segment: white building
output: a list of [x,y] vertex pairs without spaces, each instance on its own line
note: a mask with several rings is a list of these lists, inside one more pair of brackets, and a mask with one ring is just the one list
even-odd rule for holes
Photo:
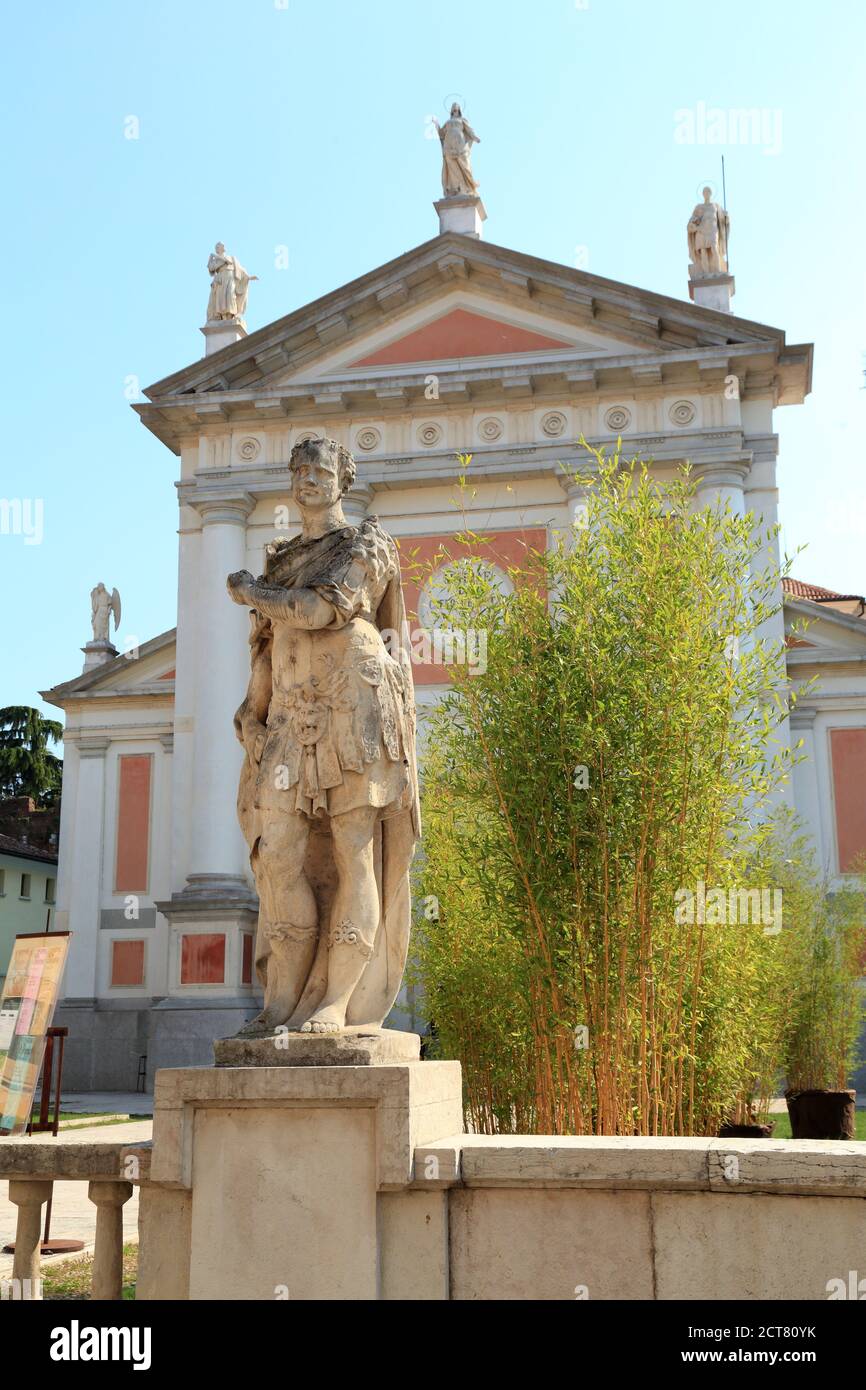
[[[65,1077],[70,1087],[133,1089],[142,1055],[150,1077],[161,1066],[211,1062],[211,1040],[235,1031],[257,1008],[251,957],[257,905],[234,805],[241,752],[231,726],[248,674],[247,614],[228,600],[224,583],[230,570],[261,571],[263,548],[275,532],[275,507],[288,507],[288,461],[292,446],[306,434],[331,435],[354,450],[359,475],[345,506],[350,520],[372,511],[393,535],[428,559],[459,526],[454,505],[458,453],[472,453],[471,523],[507,562],[575,518],[582,491],[567,475],[587,461],[577,439],[610,446],[620,434],[626,451],[650,457],[660,479],[689,459],[703,503],[719,497],[773,525],[778,517],[776,408],[800,404],[810,389],[812,346],[787,344],[784,332],[730,313],[731,277],[717,277],[710,290],[690,284],[696,302],[677,300],[486,243],[476,217],[454,231],[441,204],[442,231],[426,243],[254,333],[229,323],[207,328],[205,357],[148,388],[140,419],[179,459],[178,627],[143,644],[134,660],[119,655],[44,693],[67,716],[56,928],[73,932],[63,1003],[55,1020],[70,1027]],[[843,874],[866,844],[866,629],[862,600],[795,585],[787,597],[791,618],[814,620],[806,640],[788,649],[793,682],[817,671],[823,684],[791,722],[810,755],[794,776],[794,797],[831,875]],[[415,669],[419,706],[434,699],[445,672],[433,665]]]

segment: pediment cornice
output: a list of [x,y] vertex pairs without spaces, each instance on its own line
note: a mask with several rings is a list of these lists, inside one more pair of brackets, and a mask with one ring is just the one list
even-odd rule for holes
[[[529,355],[523,363],[463,360],[457,368],[439,370],[446,390],[440,402],[478,398],[481,402],[510,389],[542,394],[567,389],[576,396],[601,389],[644,388],[699,383],[715,386],[729,369],[756,377],[754,385],[777,390],[778,400],[801,399],[810,386],[811,346],[788,347],[782,331],[456,234],[446,233],[147,388],[148,402],[134,406],[146,425],[177,452],[180,438],[224,421],[332,414],[344,410],[397,410],[424,398],[424,367],[317,372],[316,362],[390,324],[397,326],[408,311],[443,300],[467,286],[496,312],[496,305],[529,310],[580,334],[618,344],[620,352],[594,352],[590,341],[580,351]],[[304,382],[285,382],[295,372],[303,372]]]

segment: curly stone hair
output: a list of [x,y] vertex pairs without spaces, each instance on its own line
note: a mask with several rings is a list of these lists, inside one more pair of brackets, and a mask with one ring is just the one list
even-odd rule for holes
[[313,456],[324,448],[337,462],[338,477],[342,493],[345,494],[354,484],[356,473],[356,465],[352,453],[337,441],[324,437],[315,437],[301,441],[293,447],[290,458],[289,467],[292,472],[296,471],[299,461]]

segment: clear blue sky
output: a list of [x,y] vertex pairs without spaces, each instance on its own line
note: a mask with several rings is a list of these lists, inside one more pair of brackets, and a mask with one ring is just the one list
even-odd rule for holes
[[[37,690],[78,674],[89,629],[89,590],[98,579],[122,591],[125,635],[145,640],[175,623],[177,461],[137,420],[124,393],[131,376],[145,386],[201,356],[208,251],[219,238],[261,279],[252,287],[248,323],[253,330],[433,236],[440,157],[425,131],[457,92],[483,143],[474,154],[493,242],[570,264],[582,245],[592,272],[686,299],[685,223],[704,181],[717,182],[724,152],[738,314],[784,328],[790,341],[816,343],[814,393],[805,406],[779,410],[782,536],[788,550],[808,542],[795,574],[840,589],[866,590],[866,492],[863,485],[864,391],[864,70],[866,7],[861,0],[738,0],[714,6],[675,0],[471,0],[438,6],[400,0],[54,0],[4,11],[3,148],[5,159],[2,497],[43,499],[45,537],[39,546],[0,534],[3,610],[0,703],[37,703]],[[677,111],[758,107],[768,126],[756,143],[723,145],[677,140]],[[289,269],[275,269],[275,246],[288,246]],[[139,121],[139,139],[124,138],[130,115]]]

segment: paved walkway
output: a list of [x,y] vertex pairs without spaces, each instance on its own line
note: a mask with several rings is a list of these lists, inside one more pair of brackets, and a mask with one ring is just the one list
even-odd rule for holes
[[[50,1231],[53,1236],[83,1240],[86,1248],[77,1255],[43,1257],[44,1268],[92,1252],[95,1235],[96,1207],[87,1197],[88,1184],[84,1181],[54,1182]],[[126,1144],[148,1140],[152,1137],[152,1121],[144,1120],[64,1131],[57,1137],[64,1143],[83,1142],[114,1142]],[[2,1245],[15,1239],[17,1208],[8,1200],[8,1183],[0,1180],[0,1278],[7,1278],[11,1275],[13,1256],[2,1253]],[[135,1186],[131,1199],[123,1207],[124,1241],[137,1241],[138,1190]],[[32,1144],[51,1144],[57,1142],[51,1134],[36,1134],[26,1141]],[[113,1105],[108,1109],[123,1112],[125,1105],[115,1105],[119,1097],[115,1094]],[[93,1104],[81,1105],[82,1110],[97,1109]]]
[[63,1091],[61,1103],[61,1111],[71,1113],[100,1113],[140,1115],[153,1115],[153,1094],[142,1093],[102,1092],[78,1093],[68,1093]]

